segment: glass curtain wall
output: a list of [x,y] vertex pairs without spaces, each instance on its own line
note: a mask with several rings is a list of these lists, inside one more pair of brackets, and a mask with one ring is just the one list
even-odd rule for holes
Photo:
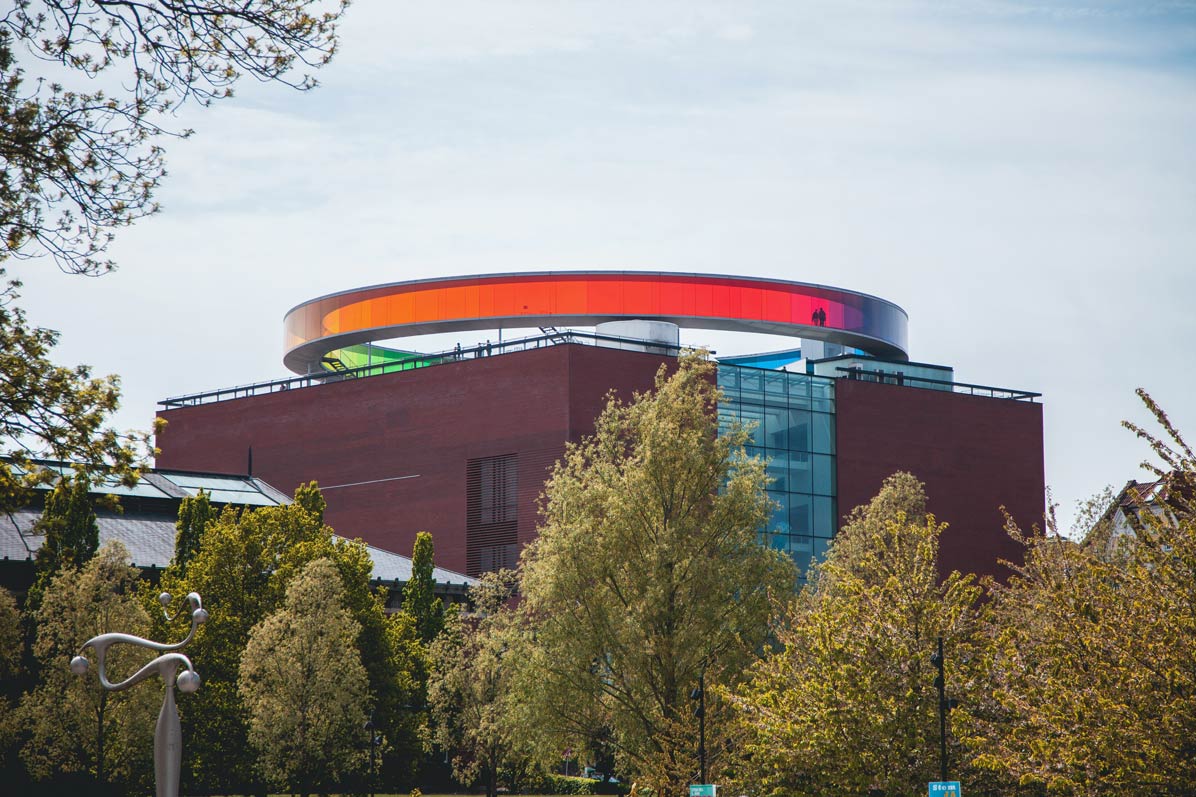
[[746,453],[766,459],[770,478],[769,497],[777,504],[768,531],[770,545],[791,555],[804,576],[812,559],[823,557],[837,528],[835,440],[834,380],[825,377],[723,364],[718,367],[718,383],[725,396],[719,407],[720,428],[728,428],[733,423],[754,424]]

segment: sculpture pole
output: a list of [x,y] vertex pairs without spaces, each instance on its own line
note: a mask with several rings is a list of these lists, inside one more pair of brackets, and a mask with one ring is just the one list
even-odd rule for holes
[[[208,619],[208,612],[203,609],[200,596],[192,591],[184,598],[191,606],[191,629],[183,640],[174,644],[160,643],[123,633],[105,633],[88,640],[81,648],[81,652],[90,646],[94,650],[98,666],[98,677],[103,688],[112,691],[122,691],[155,675],[161,676],[165,686],[165,693],[155,732],[154,753],[156,797],[178,797],[181,766],[181,730],[174,692],[175,686],[187,693],[196,691],[201,682],[188,657],[177,652],[192,640],[198,627]],[[109,647],[119,643],[125,643],[157,651],[162,653],[125,680],[113,685],[106,677],[105,658]],[[89,666],[89,661],[81,655],[72,658],[70,669],[76,675],[85,675]],[[158,597],[168,623],[176,618],[166,611],[173,597],[165,592]],[[179,666],[184,666],[186,671],[177,675]]]

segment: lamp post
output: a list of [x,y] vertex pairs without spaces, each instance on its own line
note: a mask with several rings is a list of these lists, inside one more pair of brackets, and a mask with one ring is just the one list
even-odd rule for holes
[[708,783],[707,778],[705,741],[705,698],[704,677],[707,662],[703,661],[701,670],[699,674],[699,686],[690,692],[690,698],[697,701],[699,705],[694,713],[699,720],[699,744],[698,751],[700,770],[700,780],[702,784]]
[[[164,700],[157,721],[154,745],[154,758],[156,797],[178,797],[181,765],[181,731],[174,693],[174,686],[187,693],[197,691],[201,680],[187,657],[177,652],[192,640],[199,626],[208,620],[208,612],[203,609],[200,596],[192,591],[184,598],[191,606],[191,628],[184,640],[173,644],[160,643],[124,633],[105,633],[92,638],[82,645],[79,655],[70,660],[70,670],[77,675],[85,675],[90,664],[81,652],[89,647],[95,652],[99,679],[103,688],[110,691],[121,691],[156,675],[162,678],[165,686]],[[113,684],[107,678],[105,667],[108,648],[120,642],[157,651],[161,654],[123,681]],[[172,600],[172,595],[164,592],[158,596],[168,623],[176,618],[166,610]],[[176,673],[181,665],[187,669],[181,674]]]
[[947,782],[946,716],[949,707],[945,692],[945,664],[943,648],[943,639],[941,635],[937,639],[937,651],[931,655],[931,662],[938,670],[934,683],[938,691],[938,699],[940,734],[940,781]]
[[376,751],[382,740],[382,736],[376,732],[376,726],[374,720],[374,711],[371,710],[369,717],[364,726],[368,734],[369,758],[367,777],[370,797],[374,797],[375,789],[375,757]]

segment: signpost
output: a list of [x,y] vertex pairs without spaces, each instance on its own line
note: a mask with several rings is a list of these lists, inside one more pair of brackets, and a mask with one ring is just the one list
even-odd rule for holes
[[691,784],[689,787],[689,797],[717,797],[717,785],[713,784]]
[[938,782],[929,782],[928,787],[928,797],[962,797],[962,792],[960,782],[956,781],[942,781]]

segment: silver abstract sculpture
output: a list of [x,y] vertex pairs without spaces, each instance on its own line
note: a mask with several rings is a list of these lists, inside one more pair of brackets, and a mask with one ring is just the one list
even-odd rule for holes
[[[174,692],[175,685],[185,693],[195,692],[200,684],[200,678],[187,657],[178,651],[192,640],[198,627],[208,619],[208,612],[203,609],[199,594],[192,592],[184,598],[191,606],[191,628],[186,638],[175,644],[159,643],[124,633],[105,633],[88,640],[81,648],[81,652],[90,646],[94,650],[98,666],[99,681],[105,690],[116,691],[124,690],[157,674],[161,677],[165,685],[164,701],[156,725],[154,748],[156,797],[178,797],[181,766],[181,730]],[[150,661],[128,678],[114,685],[106,678],[105,659],[108,648],[116,643],[126,643],[157,651],[163,654]],[[70,670],[77,675],[85,675],[89,666],[89,661],[80,654],[70,661]],[[165,592],[158,596],[168,623],[177,617],[165,611],[173,597]],[[185,666],[186,671],[176,676],[179,666]]]

